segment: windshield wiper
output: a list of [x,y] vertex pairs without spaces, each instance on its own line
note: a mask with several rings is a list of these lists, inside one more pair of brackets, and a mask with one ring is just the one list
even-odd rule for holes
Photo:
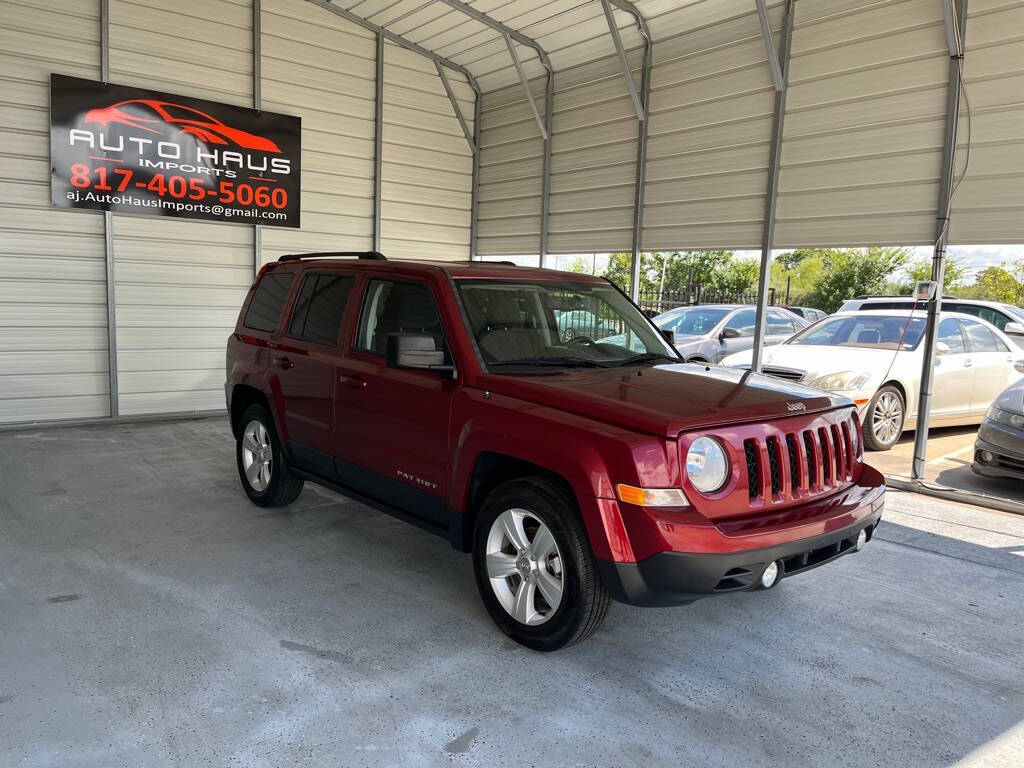
[[562,357],[536,357],[534,358],[524,358],[499,361],[488,363],[488,367],[507,366],[513,365],[536,366],[581,367],[596,367],[605,368],[610,366],[595,361],[578,358]]
[[684,362],[683,360],[659,353],[645,353],[625,359],[614,364],[615,367],[621,367],[629,365],[640,364],[660,360],[664,360],[673,363],[680,363]]

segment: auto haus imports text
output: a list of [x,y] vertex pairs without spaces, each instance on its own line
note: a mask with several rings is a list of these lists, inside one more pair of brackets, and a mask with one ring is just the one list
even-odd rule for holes
[[[229,178],[237,178],[241,172],[271,173],[284,176],[289,175],[292,170],[290,158],[272,157],[259,153],[242,152],[230,150],[207,149],[197,144],[187,147],[172,141],[161,141],[139,137],[128,137],[120,136],[114,139],[101,132],[95,132],[85,129],[71,129],[68,136],[69,146],[83,145],[94,151],[110,152],[122,154],[133,145],[139,155],[137,163],[139,167],[152,170],[177,170],[182,172]],[[155,150],[158,159],[145,158],[143,153],[150,153]]]

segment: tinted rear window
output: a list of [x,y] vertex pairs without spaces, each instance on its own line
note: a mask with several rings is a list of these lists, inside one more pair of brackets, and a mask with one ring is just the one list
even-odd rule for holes
[[294,277],[293,273],[266,274],[257,286],[243,323],[246,328],[268,332],[272,332],[277,328],[285,301],[289,293]]
[[340,327],[346,304],[354,282],[353,278],[334,274],[316,274],[305,277],[295,307],[289,329],[289,335],[332,346],[337,343]]

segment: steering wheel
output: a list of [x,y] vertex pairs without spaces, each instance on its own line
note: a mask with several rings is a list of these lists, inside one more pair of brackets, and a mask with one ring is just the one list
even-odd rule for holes
[[577,335],[563,343],[567,346],[583,344],[593,345],[597,343],[590,337],[582,335]]

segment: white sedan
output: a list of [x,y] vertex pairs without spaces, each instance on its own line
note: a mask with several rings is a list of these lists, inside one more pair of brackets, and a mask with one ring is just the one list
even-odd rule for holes
[[[890,450],[904,430],[914,429],[924,349],[922,341],[926,320],[925,311],[880,310],[838,313],[818,322],[779,345],[763,350],[762,372],[845,395],[857,404],[864,427],[865,446],[874,450]],[[1024,352],[996,328],[967,314],[942,312],[939,325],[930,423],[931,427],[981,423],[989,406],[1006,387],[1024,377]],[[750,368],[750,350],[726,357],[721,365]]]

